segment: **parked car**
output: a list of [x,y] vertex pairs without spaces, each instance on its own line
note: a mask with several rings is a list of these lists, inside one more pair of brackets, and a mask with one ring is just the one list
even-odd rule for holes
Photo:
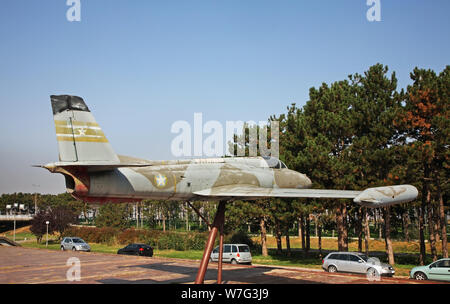
[[390,265],[385,263],[381,263],[378,259],[368,257],[364,254],[360,253],[344,252],[332,252],[325,257],[322,262],[322,267],[325,271],[332,272],[341,272],[360,273],[367,274],[373,276],[393,276],[395,272],[394,268]]
[[425,266],[421,266],[415,267],[410,271],[410,278],[418,280],[431,280],[450,281],[450,258],[444,258]]
[[[223,255],[222,262],[229,262],[232,264],[251,264],[252,258],[249,246],[245,244],[223,244]],[[210,260],[215,262],[219,260],[219,245],[211,252]]]
[[60,247],[62,251],[66,250],[79,251],[85,251],[89,252],[91,249],[89,245],[82,239],[77,237],[64,237],[62,241],[61,242],[61,247]]
[[118,254],[132,255],[145,256],[152,257],[153,255],[153,249],[150,245],[142,244],[132,243],[123,248],[119,249],[117,253]]

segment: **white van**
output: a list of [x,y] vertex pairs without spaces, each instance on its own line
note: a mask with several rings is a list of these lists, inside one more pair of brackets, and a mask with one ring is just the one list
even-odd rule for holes
[[[245,244],[223,244],[223,257],[222,262],[229,262],[232,264],[251,264],[252,258],[249,246]],[[210,261],[218,262],[219,257],[219,246],[216,246],[210,256]]]

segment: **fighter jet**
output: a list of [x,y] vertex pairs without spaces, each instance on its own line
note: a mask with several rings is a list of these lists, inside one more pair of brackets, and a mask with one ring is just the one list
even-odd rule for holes
[[[77,199],[87,202],[98,203],[138,202],[146,199],[161,200],[174,200],[186,202],[201,200],[220,202],[203,257],[196,283],[202,283],[211,252],[217,233],[223,226],[225,207],[225,202],[236,200],[255,200],[265,198],[313,198],[320,199],[333,198],[352,199],[355,203],[372,208],[389,206],[414,200],[419,193],[413,185],[401,185],[371,188],[361,191],[313,189],[311,180],[304,174],[291,170],[279,159],[271,157],[237,157],[157,161],[145,160],[116,154],[96,120],[82,98],[70,95],[51,95],[51,102],[59,151],[59,161],[42,166],[51,172],[64,174],[67,192]],[[221,264],[218,273],[221,275]]]

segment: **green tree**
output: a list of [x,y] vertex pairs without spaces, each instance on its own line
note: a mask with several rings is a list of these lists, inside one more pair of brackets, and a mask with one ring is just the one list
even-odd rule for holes
[[414,83],[407,88],[405,99],[405,106],[403,114],[397,121],[398,126],[405,129],[404,138],[407,143],[406,150],[409,156],[408,162],[416,162],[420,169],[415,172],[421,184],[421,199],[422,203],[419,209],[420,262],[423,266],[426,257],[424,228],[426,215],[428,214],[430,244],[432,251],[433,259],[437,259],[437,253],[435,248],[437,232],[434,228],[433,221],[433,202],[432,188],[434,180],[434,186],[437,190],[437,199],[439,207],[439,214],[443,246],[443,256],[448,256],[444,204],[444,193],[449,190],[441,178],[446,176],[448,168],[449,151],[448,147],[449,137],[449,106],[450,68],[448,65],[441,74],[436,76],[435,71],[415,68],[410,76]]
[[77,215],[67,206],[58,206],[53,208],[49,210],[50,217],[49,221],[52,228],[53,229],[51,230],[59,233],[58,238],[60,239],[62,234],[64,230],[68,228],[70,224],[72,224],[76,223],[77,219]]
[[37,243],[41,243],[42,238],[47,232],[47,227],[46,222],[49,221],[52,225],[48,225],[48,233],[51,234],[54,232],[53,227],[51,215],[47,211],[43,210],[40,210],[33,218],[31,222],[30,231],[36,236],[37,242]]
[[[356,74],[349,76],[356,96],[350,110],[354,125],[354,134],[349,158],[353,167],[353,173],[356,178],[353,188],[360,189],[369,187],[387,185],[392,169],[396,166],[395,147],[402,144],[398,139],[398,131],[395,124],[395,120],[402,108],[402,94],[397,92],[397,81],[395,72],[388,76],[388,67],[381,64],[376,64],[368,69],[364,75]],[[386,251],[390,264],[394,264],[394,255],[390,235],[390,220],[385,217],[390,217],[390,210],[385,210],[384,214]]]
[[100,207],[98,216],[96,217],[95,222],[96,226],[101,227],[109,227],[122,229],[126,228],[128,224],[127,219],[128,215],[127,208],[127,204],[121,203],[123,204],[105,204]]
[[[351,164],[349,160],[349,150],[354,132],[353,121],[349,110],[355,97],[353,88],[348,81],[339,81],[330,85],[324,84],[318,89],[310,88],[310,99],[302,109],[297,108],[295,103],[288,108],[288,114],[279,116],[280,124],[280,154],[289,168],[305,173],[312,179],[314,188],[328,188],[347,189],[354,184]],[[348,250],[346,220],[347,211],[346,201],[335,201],[338,232],[338,250]]]

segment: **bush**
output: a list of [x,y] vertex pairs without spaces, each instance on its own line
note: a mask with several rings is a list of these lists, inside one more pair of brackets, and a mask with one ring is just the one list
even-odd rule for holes
[[187,238],[182,234],[181,233],[167,232],[166,232],[162,234],[162,235],[158,240],[157,244],[157,248],[160,249],[172,249],[176,250],[181,251],[187,250],[186,241]]
[[126,230],[121,232],[117,237],[117,241],[120,245],[121,244],[137,243],[141,241],[141,235],[146,232],[144,231],[132,229],[128,229]]
[[105,227],[101,228],[91,227],[68,227],[62,234],[63,237],[70,236],[76,236],[81,238],[87,242],[98,243],[105,243],[109,245],[113,244],[119,232],[119,230],[113,228]]
[[73,226],[66,229],[62,235],[63,237],[70,236],[76,236],[82,238],[87,242],[108,244],[109,245],[116,243],[121,245],[125,245],[131,243],[144,243],[149,245],[156,249],[172,249],[181,251],[188,250],[202,250],[206,242],[207,235],[205,233],[191,232],[187,233],[173,232],[164,232],[157,230],[147,230],[127,229],[121,232],[119,229],[107,227],[100,228],[96,227],[75,227]]
[[146,231],[146,233],[142,236],[143,242],[153,247],[154,248],[158,248],[158,241],[162,233],[161,231],[157,230],[148,230],[150,231]]
[[207,233],[189,233],[186,242],[187,240],[187,250],[203,250],[205,246],[207,238]]

